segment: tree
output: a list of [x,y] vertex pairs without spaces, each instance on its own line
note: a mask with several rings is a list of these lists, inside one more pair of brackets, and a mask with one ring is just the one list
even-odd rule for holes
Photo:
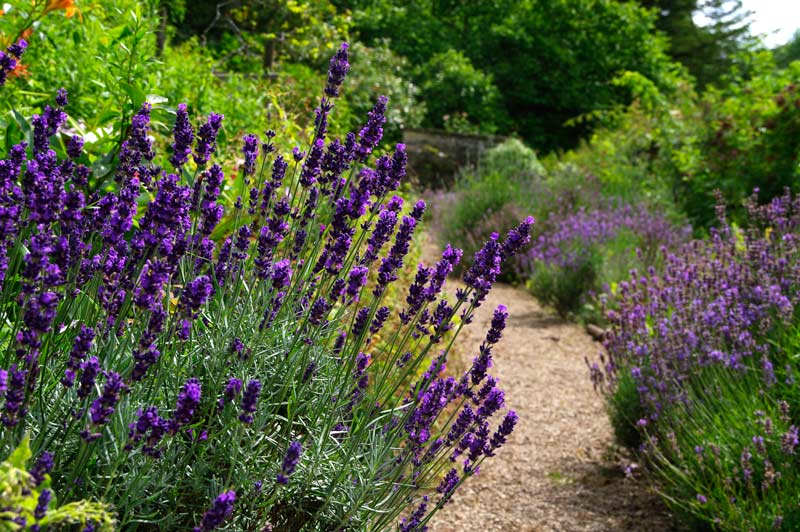
[[642,6],[654,10],[657,16],[655,26],[669,38],[668,54],[675,60],[683,64],[696,79],[698,87],[702,88],[711,83],[719,84],[736,60],[737,53],[749,45],[749,20],[751,12],[743,10],[741,0],[639,0]]
[[[449,94],[458,94],[467,120],[485,130],[496,129],[518,133],[537,148],[547,150],[573,146],[588,130],[588,124],[566,127],[565,122],[577,116],[608,108],[627,101],[629,94],[611,81],[623,71],[636,71],[658,82],[671,67],[666,52],[666,42],[655,33],[655,14],[635,4],[608,0],[492,0],[473,2],[453,0],[409,0],[401,4],[387,0],[331,0],[339,7],[353,10],[354,28],[367,43],[387,36],[394,51],[409,58],[412,64],[421,65],[414,73],[414,80],[423,90],[422,97],[427,100],[426,87],[433,89],[437,76],[448,78]],[[458,59],[466,71],[470,69],[492,84],[500,98],[486,98],[493,90],[489,85],[486,91],[469,90],[475,76],[449,77],[441,58],[458,51],[468,62]],[[430,103],[426,123],[434,126],[443,124],[442,109]]]
[[791,62],[800,60],[800,29],[795,32],[795,33],[792,39],[787,43],[776,48],[774,52],[777,65],[784,68],[788,66]]
[[179,35],[183,37],[199,36],[225,59],[229,69],[271,73],[276,62],[283,60],[306,63],[318,67],[323,66],[332,51],[347,35],[349,15],[346,11],[340,13],[329,0],[197,0],[187,12],[178,28]]

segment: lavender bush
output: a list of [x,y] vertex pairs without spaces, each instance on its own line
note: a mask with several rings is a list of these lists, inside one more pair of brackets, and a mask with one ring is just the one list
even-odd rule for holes
[[535,295],[564,315],[579,312],[589,297],[600,292],[601,288],[624,277],[629,270],[638,266],[654,266],[659,264],[662,248],[673,249],[690,236],[691,228],[677,226],[665,216],[655,212],[645,204],[632,205],[611,199],[593,208],[579,207],[576,212],[564,210],[551,214],[528,253],[518,258],[516,268],[521,277],[530,279],[529,286]]
[[506,271],[502,280],[525,283],[541,301],[554,307],[560,314],[595,321],[601,321],[602,293],[611,289],[616,282],[626,277],[630,269],[661,265],[662,248],[672,249],[689,238],[690,228],[680,223],[671,211],[634,193],[627,197],[613,196],[599,179],[570,165],[556,165],[548,176],[533,151],[512,139],[489,150],[479,165],[462,176],[454,191],[434,195],[434,224],[440,227],[444,240],[454,242],[465,250],[477,250],[495,230],[512,228],[524,212],[533,212],[538,220],[533,236],[534,244],[528,253],[519,255]]
[[724,209],[718,209],[721,225],[707,241],[696,241],[667,256],[663,272],[634,273],[629,281],[620,284],[616,300],[617,308],[608,315],[614,325],[605,342],[608,356],[590,367],[596,385],[607,393],[618,435],[627,435],[627,444],[638,446],[667,502],[680,511],[719,530],[796,530],[800,523],[797,495],[800,484],[800,466],[797,455],[800,397],[795,387],[796,355],[800,340],[797,309],[800,280],[800,200],[787,194],[760,207],[752,197],[747,206],[750,224],[743,230],[725,222]]
[[[503,414],[504,394],[490,374],[492,346],[501,338],[508,314],[500,307],[473,366],[458,379],[443,372],[454,336],[470,321],[500,273],[501,263],[511,259],[529,240],[533,219],[526,219],[503,238],[493,235],[477,252],[454,302],[441,295],[446,278],[462,259],[461,251],[448,246],[434,266],[421,265],[401,304],[387,300],[387,291],[398,279],[425,207],[421,201],[408,208],[394,192],[406,173],[404,146],[369,163],[382,137],[387,100],[380,97],[362,129],[341,139],[327,139],[328,121],[349,69],[347,44],[332,59],[310,142],[287,155],[278,154],[272,134],[244,136],[241,188],[231,190],[222,167],[213,161],[223,117],[212,113],[195,129],[186,106],[178,106],[169,157],[158,157],[150,131],[150,107],[145,103],[134,117],[109,183],[93,176],[80,137],[63,134],[69,95],[59,90],[55,105],[32,117],[28,139],[12,146],[0,163],[0,312],[3,318],[0,364],[0,456],[7,456],[29,435],[33,456],[26,469],[64,502],[87,500],[110,504],[120,529],[353,530],[426,530],[425,524],[507,439],[518,420],[514,412]],[[35,530],[48,519],[48,503],[32,513],[0,498],[1,518]],[[229,210],[220,199],[223,192],[238,198]],[[87,532],[99,525],[85,516],[79,520]]]

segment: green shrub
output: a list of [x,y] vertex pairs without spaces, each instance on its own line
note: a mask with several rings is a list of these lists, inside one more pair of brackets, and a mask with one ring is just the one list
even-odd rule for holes
[[420,86],[422,100],[426,102],[429,118],[428,125],[462,133],[495,133],[504,125],[506,121],[498,89],[494,84],[491,76],[474,67],[469,58],[458,50],[451,49],[433,56],[420,67],[418,75],[422,80]]
[[478,173],[484,175],[499,174],[515,180],[539,178],[545,177],[545,168],[539,161],[535,152],[518,139],[512,138],[485,152],[479,163]]
[[[441,206],[439,210],[447,210],[441,214],[442,239],[463,248],[466,256],[474,254],[493,233],[507,231],[516,225],[518,219],[528,213],[538,214],[536,206],[547,203],[541,197],[542,182],[544,175],[543,168],[532,150],[516,139],[511,139],[486,151],[477,166],[464,172],[457,182],[451,204]],[[513,280],[517,278],[512,270],[505,275],[505,280]]]
[[609,412],[609,418],[614,434],[616,442],[634,451],[638,449],[643,442],[642,436],[637,428],[636,423],[645,416],[646,412],[642,406],[635,381],[631,377],[627,372],[621,375],[616,382],[614,392],[607,397],[607,405]]
[[729,75],[724,88],[711,88],[701,95],[696,94],[690,84],[678,76],[673,81],[673,90],[663,91],[634,73],[624,73],[615,82],[631,90],[636,101],[629,107],[591,117],[605,120],[606,126],[595,131],[590,140],[575,150],[547,161],[551,169],[564,164],[575,164],[583,171],[597,175],[606,193],[629,199],[633,195],[646,200],[686,214],[696,229],[706,229],[714,220],[715,193],[719,190],[725,203],[731,207],[729,215],[736,220],[742,218],[744,201],[756,187],[760,189],[762,201],[781,195],[785,187],[794,188],[800,184],[800,87],[796,81],[800,76],[800,62],[792,63],[785,69],[776,69],[769,52],[743,54],[737,61],[739,68]]
[[542,302],[553,307],[562,317],[577,316],[587,300],[587,295],[596,288],[601,263],[596,249],[587,249],[579,258],[567,265],[555,264],[539,264],[535,267],[527,285],[531,292]]

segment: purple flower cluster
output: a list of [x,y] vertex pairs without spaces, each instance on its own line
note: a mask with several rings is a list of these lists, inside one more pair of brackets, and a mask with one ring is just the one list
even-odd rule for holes
[[230,517],[233,512],[234,506],[236,499],[236,495],[235,491],[231,490],[222,493],[215,499],[210,509],[205,513],[199,526],[194,527],[194,532],[209,532],[218,528]]
[[177,108],[175,125],[173,129],[174,141],[172,145],[173,154],[169,161],[178,169],[188,162],[191,151],[191,146],[194,140],[194,131],[189,118],[186,104],[180,103]]
[[637,412],[626,421],[639,437],[628,445],[639,445],[645,459],[656,463],[657,482],[671,487],[665,494],[689,506],[696,515],[728,529],[769,529],[771,522],[758,517],[765,499],[800,483],[794,455],[798,442],[794,349],[797,335],[797,306],[800,299],[800,199],[787,194],[758,206],[755,194],[746,205],[748,216],[744,228],[726,222],[723,208],[718,208],[719,224],[706,240],[693,241],[666,256],[663,271],[632,272],[629,280],[619,284],[608,314],[612,326],[604,341],[607,353],[589,367],[596,386],[609,394],[611,404],[626,404],[626,412]]
[[518,266],[522,273],[527,273],[535,269],[538,263],[559,268],[573,268],[585,261],[593,246],[601,244],[613,239],[623,232],[628,232],[635,236],[639,249],[648,256],[656,255],[662,247],[674,249],[687,240],[691,233],[690,226],[677,227],[663,215],[654,212],[645,205],[636,205],[624,204],[610,200],[606,205],[590,209],[582,208],[573,213],[553,214],[547,222],[547,228],[535,240],[528,253],[520,258]]
[[[375,474],[376,489],[394,489],[387,478],[409,477],[402,497],[409,497],[439,462],[464,461],[444,481],[438,493],[445,499],[507,440],[518,419],[512,411],[492,434],[490,422],[504,408],[505,396],[489,373],[493,346],[500,340],[509,312],[500,305],[472,367],[458,378],[446,375],[447,350],[437,350],[458,309],[465,308],[466,323],[498,277],[502,263],[513,258],[529,240],[533,219],[526,219],[503,239],[496,235],[483,247],[465,278],[466,286],[451,304],[442,295],[443,286],[463,255],[449,245],[435,265],[420,264],[400,306],[385,299],[401,276],[427,205],[422,200],[407,206],[395,193],[406,173],[407,155],[403,145],[367,164],[383,135],[387,98],[379,97],[363,128],[340,139],[327,139],[327,119],[349,69],[348,47],[344,44],[331,61],[326,86],[317,111],[316,130],[307,147],[295,149],[293,171],[277,150],[273,132],[243,137],[242,196],[226,211],[227,194],[224,170],[212,161],[224,117],[213,113],[195,130],[186,104],[178,105],[170,143],[151,131],[151,106],[145,103],[134,115],[108,180],[89,169],[82,138],[64,132],[66,90],[32,119],[31,145],[17,144],[0,161],[0,275],[4,315],[14,323],[0,371],[0,419],[13,439],[32,428],[39,445],[62,440],[68,453],[59,453],[55,484],[70,479],[69,491],[93,497],[125,470],[141,471],[141,489],[166,494],[148,501],[154,509],[177,502],[195,504],[200,483],[172,470],[218,473],[262,489],[265,460],[272,458],[275,484],[286,485],[299,466],[304,451],[299,439],[329,446],[331,430],[342,449],[368,441],[387,446],[395,456]],[[232,489],[218,496],[194,530],[215,530],[232,516],[236,494]],[[31,475],[40,484],[53,469],[54,454],[42,453]],[[429,513],[424,503],[400,528],[423,529]],[[168,524],[187,528],[198,519],[183,507]],[[382,511],[401,512],[391,493],[381,496]],[[129,502],[108,491],[108,502],[134,513]],[[260,464],[230,451],[252,446]],[[156,475],[149,462],[159,459],[171,463]],[[46,495],[35,512],[44,517],[49,501]],[[453,411],[456,421],[443,429],[444,416]],[[155,146],[170,145],[167,156],[157,156]],[[175,480],[168,493],[153,484]],[[785,446],[795,448],[795,439],[787,431]],[[315,459],[339,454],[314,451]],[[234,526],[249,526],[250,513]],[[275,457],[275,441],[286,453]],[[8,51],[17,57],[25,43]]]
[[288,484],[289,477],[294,471],[300,460],[302,449],[300,442],[294,441],[290,443],[283,461],[280,473],[277,476],[277,483],[284,485]]
[[223,115],[215,113],[211,113],[208,117],[206,122],[200,126],[197,132],[197,142],[195,152],[193,156],[195,163],[199,166],[203,166],[208,163],[210,157],[216,150],[216,142],[218,134],[222,124]]
[[[769,356],[768,330],[792,318],[798,297],[795,287],[800,286],[800,246],[794,233],[800,208],[800,201],[783,195],[762,208],[750,203],[750,215],[753,225],[745,231],[735,229],[723,221],[723,227],[713,230],[709,241],[695,241],[666,256],[663,273],[657,273],[653,267],[645,274],[633,271],[629,281],[620,283],[614,301],[616,307],[607,314],[614,327],[605,342],[610,357],[602,367],[594,365],[593,375],[598,385],[605,379],[611,385],[616,381],[618,370],[629,372],[637,384],[640,396],[654,420],[663,407],[671,403],[683,403],[689,400],[682,383],[691,375],[707,366],[720,366],[739,372],[757,369],[768,387],[775,379],[773,364]],[[764,227],[770,228],[765,239]]]
[[5,52],[0,51],[0,86],[4,86],[9,72],[15,69],[17,65],[17,61],[21,58],[27,46],[27,42],[24,40],[19,40],[18,42],[9,46]]
[[[244,423],[249,424],[253,422],[254,417],[253,415],[256,411],[258,401],[262,386],[258,380],[253,380],[248,382],[243,395],[241,409],[242,407],[242,413],[238,419]],[[241,387],[241,382],[238,386]]]
[[329,97],[333,98],[339,96],[339,90],[345,78],[349,71],[350,67],[348,60],[348,43],[342,43],[340,50],[331,58],[329,69],[327,83],[325,89],[325,94]]

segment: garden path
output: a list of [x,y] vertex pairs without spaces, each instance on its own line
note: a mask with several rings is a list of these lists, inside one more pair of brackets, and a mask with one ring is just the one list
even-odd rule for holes
[[[487,461],[478,475],[468,480],[459,490],[451,502],[436,515],[431,524],[431,532],[619,531],[661,532],[671,530],[667,513],[657,496],[649,491],[644,481],[625,477],[620,459],[612,450],[612,433],[602,399],[593,389],[584,360],[585,355],[591,358],[602,348],[577,325],[563,320],[542,306],[523,289],[501,284],[493,289],[486,302],[476,313],[475,322],[464,329],[458,339],[455,366],[468,367],[489,325],[492,313],[498,304],[506,304],[509,311],[508,325],[499,344],[495,345],[493,373],[506,393],[507,407],[517,411],[520,421],[515,431],[495,458]],[[426,249],[425,258],[435,260],[432,249]]]

